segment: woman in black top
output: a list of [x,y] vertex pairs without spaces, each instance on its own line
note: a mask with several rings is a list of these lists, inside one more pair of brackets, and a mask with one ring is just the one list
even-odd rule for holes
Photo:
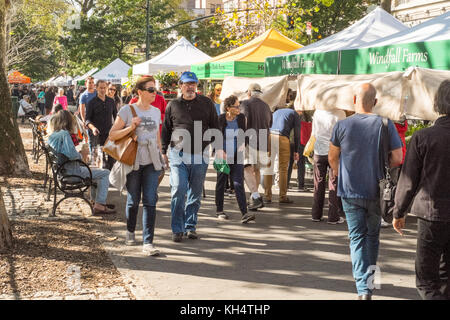
[[[254,219],[256,215],[247,213],[247,205],[244,186],[244,163],[243,165],[245,145],[244,134],[246,127],[246,123],[245,116],[240,113],[239,105],[240,105],[238,98],[233,95],[225,99],[224,103],[225,113],[220,115],[218,119],[219,125],[219,129],[223,133],[224,148],[227,163],[230,168],[230,175],[233,182],[236,197],[242,216],[241,222],[246,223]],[[228,216],[223,209],[225,185],[228,178],[227,174],[219,172],[215,192],[216,214],[219,219],[228,219]]]

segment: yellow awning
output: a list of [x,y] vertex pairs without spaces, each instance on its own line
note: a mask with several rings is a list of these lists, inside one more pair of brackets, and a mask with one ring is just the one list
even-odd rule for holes
[[266,57],[274,56],[280,54],[292,51],[301,48],[303,46],[291,40],[274,29],[269,29],[268,31],[254,39],[248,43],[230,51],[218,56],[206,62],[218,62],[237,61],[260,62],[264,62]]

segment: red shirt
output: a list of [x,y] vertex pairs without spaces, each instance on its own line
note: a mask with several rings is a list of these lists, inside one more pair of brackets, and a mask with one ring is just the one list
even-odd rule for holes
[[[162,129],[162,124],[164,120],[166,107],[167,105],[167,101],[161,95],[157,94],[156,93],[155,101],[151,105],[159,109],[161,113],[161,117],[160,134]],[[136,103],[138,101],[138,97],[135,97],[131,99],[129,103],[130,104]]]
[[402,165],[403,163],[405,158],[406,150],[405,134],[408,129],[408,126],[407,121],[406,119],[403,125],[402,124],[394,123],[398,133],[401,139],[403,145],[402,148],[403,156],[402,161]]
[[305,146],[310,138],[312,131],[312,122],[307,122],[301,121],[301,140],[300,144],[304,146]]

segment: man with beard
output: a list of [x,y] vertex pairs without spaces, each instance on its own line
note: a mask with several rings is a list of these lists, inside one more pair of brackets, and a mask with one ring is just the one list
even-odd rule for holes
[[[196,93],[198,82],[197,76],[191,72],[184,72],[180,78],[181,97],[171,101],[167,107],[161,135],[163,158],[167,165],[170,158],[170,180],[172,200],[171,205],[173,242],[181,242],[184,233],[189,239],[197,239],[196,227],[197,221],[197,214],[201,204],[201,197],[208,164],[209,152],[208,147],[210,142],[203,141],[202,137],[206,130],[214,128],[218,130],[218,119],[215,107],[210,99]],[[202,136],[198,137],[194,136],[194,122],[200,125]],[[219,149],[215,154],[219,154]]]

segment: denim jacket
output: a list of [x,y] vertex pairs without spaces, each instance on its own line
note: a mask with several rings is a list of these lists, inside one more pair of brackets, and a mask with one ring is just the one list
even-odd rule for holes
[[[81,155],[77,151],[71,137],[70,133],[66,130],[61,130],[52,133],[48,138],[48,142],[49,146],[55,150],[58,155],[58,159],[59,164],[62,164],[63,159],[59,155],[62,154],[70,160],[74,160],[81,159]],[[81,170],[79,163],[75,162],[66,165],[65,168],[68,174],[81,175]]]

